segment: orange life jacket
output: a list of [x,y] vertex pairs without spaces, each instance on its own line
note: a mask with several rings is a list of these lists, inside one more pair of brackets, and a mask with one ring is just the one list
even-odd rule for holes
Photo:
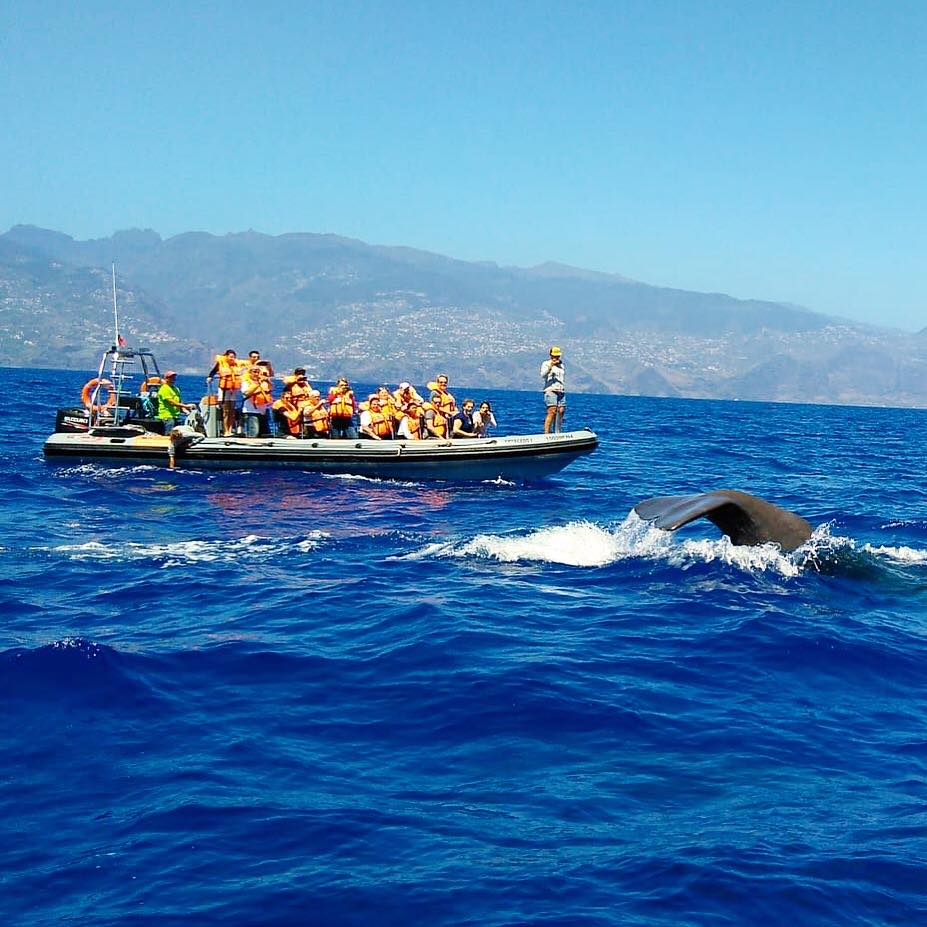
[[291,434],[298,436],[300,431],[302,419],[302,412],[298,405],[288,393],[284,393],[280,398],[273,403],[273,408],[282,414],[286,421],[288,429]]
[[249,376],[244,376],[242,383],[243,392],[248,392],[247,398],[251,400],[256,409],[262,410],[273,403],[273,389],[271,381],[266,378],[261,378],[257,380],[252,380]]
[[241,375],[243,363],[237,360],[231,362],[226,354],[216,355],[216,364],[218,365],[219,387],[224,390],[231,390],[240,389],[242,384],[242,377]]
[[388,399],[385,399],[380,395],[381,411],[391,419],[396,418],[397,407],[391,394]]
[[308,399],[309,394],[312,390],[312,386],[307,382],[303,384],[299,383],[296,377],[292,376],[288,376],[284,378],[284,395],[288,395],[292,397],[293,401],[298,404],[303,403]]
[[335,392],[330,395],[329,400],[330,416],[333,418],[351,418],[354,413],[354,399],[352,390],[348,390],[341,392]]
[[329,410],[319,401],[314,407],[310,406],[305,411],[305,418],[310,428],[318,434],[326,434],[329,430]]
[[426,411],[430,409],[435,413],[432,422],[432,427],[435,433],[442,438],[447,436],[448,432],[449,418],[441,409],[432,402],[426,406]]
[[423,409],[419,406],[411,406],[406,410],[405,415],[409,422],[408,431],[414,440],[421,439]]
[[400,390],[398,387],[392,394],[393,402],[397,408],[404,409],[412,402],[421,402],[422,398],[412,386],[407,390]]
[[387,438],[392,437],[392,417],[381,411],[377,412],[370,410],[370,430],[381,438]]
[[452,416],[456,409],[456,401],[454,396],[445,390],[438,389],[436,392],[440,392],[441,396],[437,409],[446,416]]

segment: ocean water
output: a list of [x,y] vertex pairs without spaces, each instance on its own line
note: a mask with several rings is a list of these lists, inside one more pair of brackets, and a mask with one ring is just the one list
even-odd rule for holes
[[[468,925],[927,924],[927,469],[924,462],[925,411],[571,396],[568,422],[600,433],[601,447],[551,480],[533,485],[412,483],[254,471],[222,473],[44,462],[40,451],[59,404],[72,404],[85,377],[75,373],[2,369],[3,505],[0,511],[0,924]],[[670,534],[651,529],[631,512],[641,498],[722,488],[745,489],[800,513],[816,527],[812,540],[798,552],[732,547],[707,521]],[[538,394],[495,392],[500,433],[537,431],[544,414]],[[202,383],[189,377],[180,384],[191,399]]]

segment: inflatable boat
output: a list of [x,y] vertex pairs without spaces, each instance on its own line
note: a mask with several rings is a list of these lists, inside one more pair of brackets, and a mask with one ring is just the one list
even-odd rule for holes
[[183,425],[167,435],[155,434],[133,424],[118,427],[94,427],[83,433],[55,433],[46,440],[43,451],[48,459],[108,461],[122,465],[129,463],[159,464],[167,467],[243,469],[266,467],[397,479],[490,480],[531,481],[557,473],[577,458],[597,448],[597,436],[588,430],[545,435],[531,435],[465,440],[428,441],[327,439],[307,440],[276,438],[208,438]]
[[[269,437],[217,437],[217,408],[207,396],[201,405],[195,427],[181,425],[164,434],[164,422],[151,416],[143,401],[146,388],[161,381],[157,363],[152,353],[113,347],[105,355],[98,375],[87,383],[82,392],[82,406],[58,410],[55,432],[44,443],[44,454],[49,460],[110,462],[119,465],[143,463],[175,468],[224,469],[280,468],[391,479],[470,481],[496,480],[530,481],[549,477],[597,447],[598,437],[588,429],[562,433],[447,440],[393,440]],[[126,388],[131,379],[141,379],[137,394]],[[110,377],[104,375],[109,363]]]

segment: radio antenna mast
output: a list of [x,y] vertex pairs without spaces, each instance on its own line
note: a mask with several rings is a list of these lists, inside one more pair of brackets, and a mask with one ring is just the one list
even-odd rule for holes
[[120,348],[125,346],[125,340],[120,334],[117,301],[115,261],[112,264],[112,285],[114,318],[116,342],[116,347]]

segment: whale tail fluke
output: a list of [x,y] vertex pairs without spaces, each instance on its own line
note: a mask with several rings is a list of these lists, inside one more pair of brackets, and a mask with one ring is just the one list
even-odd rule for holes
[[703,516],[713,523],[737,545],[754,545],[777,542],[786,552],[798,548],[811,537],[812,528],[804,518],[757,497],[737,490],[717,490],[697,495],[656,497],[638,503],[634,508],[638,516],[665,530],[674,530]]

